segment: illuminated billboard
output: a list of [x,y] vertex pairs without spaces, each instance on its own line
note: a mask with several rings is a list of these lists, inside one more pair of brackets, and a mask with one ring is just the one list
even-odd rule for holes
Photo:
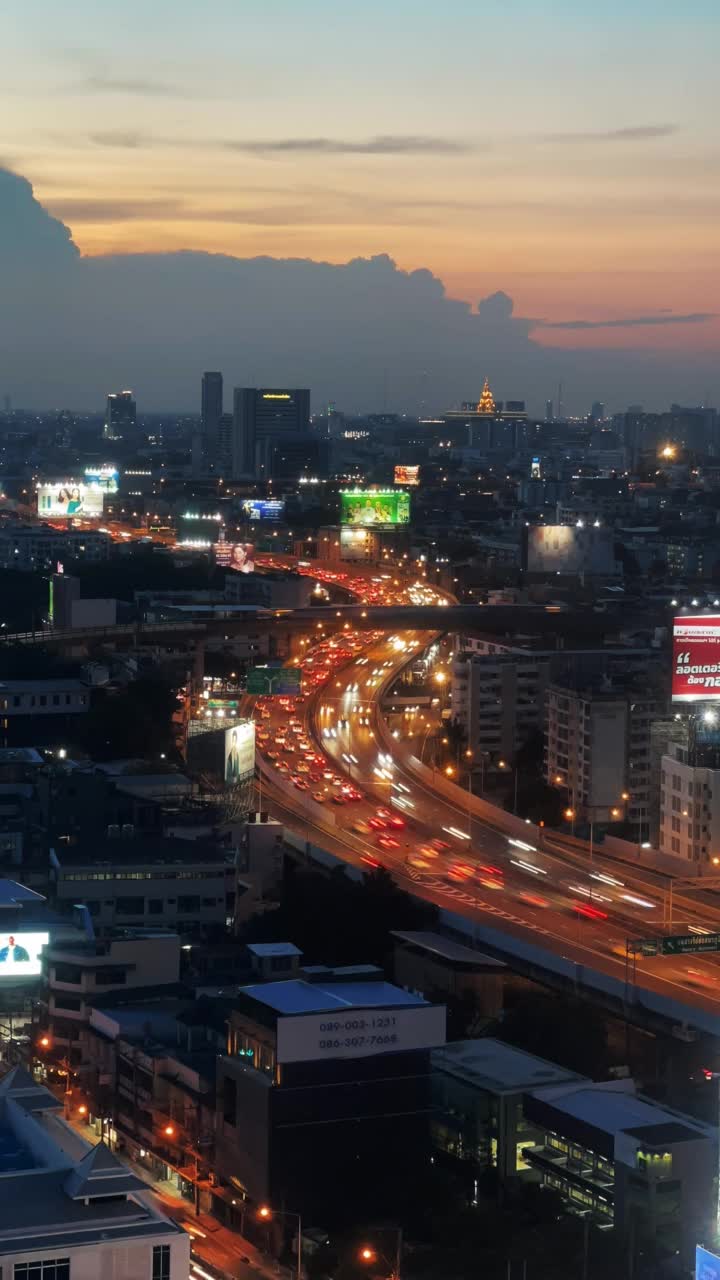
[[249,720],[240,722],[225,731],[224,748],[224,780],[227,785],[233,785],[254,773],[255,763],[255,723]]
[[673,627],[672,701],[679,702],[717,701],[720,697],[720,614],[675,617]]
[[277,521],[281,520],[284,514],[285,504],[283,500],[267,499],[249,499],[242,502],[242,516],[249,521],[255,521],[266,520]]
[[44,483],[37,486],[38,510],[39,517],[53,518],[93,518],[103,516],[103,495],[106,490],[96,485],[72,480],[64,483]]
[[396,465],[394,468],[394,483],[397,485],[418,486],[420,482],[420,467],[417,465]]
[[354,527],[389,528],[408,524],[410,519],[410,494],[399,489],[387,490],[356,489],[341,491],[340,496],[341,507],[340,518],[342,525]]
[[241,573],[248,574],[253,572],[255,568],[254,558],[255,550],[254,544],[248,543],[233,543],[219,540],[214,546],[215,561],[217,565],[229,568]]
[[276,1053],[278,1063],[313,1061],[370,1056],[392,1052],[404,1052],[437,1047],[446,1044],[446,1010],[444,1006],[419,1005],[399,1008],[378,1007],[346,1009],[341,1006],[328,1012],[278,1018],[276,1033]]
[[570,575],[583,573],[601,576],[616,576],[621,568],[615,557],[615,536],[612,528],[606,527],[579,525],[540,525],[530,526],[527,531],[527,569],[529,573]]
[[119,473],[117,469],[110,464],[97,467],[85,467],[84,472],[84,482],[87,487],[100,489],[107,493],[118,493]]
[[39,976],[41,972],[41,949],[49,943],[49,934],[45,932],[31,932],[19,931],[15,933],[0,933],[0,985],[4,979],[35,976]]

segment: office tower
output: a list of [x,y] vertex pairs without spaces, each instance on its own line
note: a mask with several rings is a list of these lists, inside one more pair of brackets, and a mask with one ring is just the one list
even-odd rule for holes
[[129,389],[118,393],[112,393],[108,395],[105,419],[103,430],[103,438],[111,440],[118,439],[129,435],[134,431],[136,424],[136,403],[133,392]]
[[552,422],[554,417],[553,403],[553,399],[547,399],[545,405],[545,422]]
[[594,401],[591,407],[590,416],[591,422],[595,423],[602,422],[605,417],[605,403],[598,401]]
[[309,436],[310,410],[310,393],[308,389],[278,389],[237,387],[234,391],[231,451],[231,477],[251,476],[261,479],[272,475],[272,459],[274,450],[285,443]]
[[218,425],[223,412],[223,380],[222,373],[217,371],[205,371],[202,377],[201,402],[201,429],[205,462],[215,466],[217,461],[218,437]]

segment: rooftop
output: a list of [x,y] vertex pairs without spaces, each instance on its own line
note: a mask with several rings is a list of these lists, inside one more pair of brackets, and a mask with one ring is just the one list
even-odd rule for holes
[[212,874],[211,865],[231,861],[233,855],[213,841],[204,839],[188,840],[178,837],[170,837],[134,835],[130,837],[94,839],[90,843],[73,846],[61,846],[55,851],[61,867],[136,866],[147,869],[148,865],[207,864],[208,876]]
[[[716,1141],[716,1131],[701,1122],[674,1112],[635,1094],[633,1082],[624,1080],[612,1083],[583,1083],[573,1086],[533,1090],[533,1097],[555,1109],[607,1134],[625,1133],[649,1144],[694,1140],[710,1136]],[[657,1133],[664,1133],[666,1137],[657,1139]]]
[[454,1042],[433,1051],[433,1067],[475,1086],[496,1094],[522,1092],[545,1085],[585,1081],[585,1077],[556,1064],[496,1039],[488,1037]]
[[241,987],[239,993],[273,1010],[282,1017],[317,1012],[337,1011],[349,1008],[415,1006],[427,1005],[427,1001],[392,984],[382,981],[335,982],[311,983],[298,979]]
[[0,908],[13,908],[28,903],[41,903],[45,901],[44,896],[10,879],[0,879]]
[[289,942],[269,942],[267,943],[255,943],[247,944],[247,949],[250,953],[259,958],[274,957],[299,957],[303,954],[295,945]]
[[432,931],[391,931],[391,936],[399,940],[448,962],[462,967],[504,970],[506,966],[503,962]]

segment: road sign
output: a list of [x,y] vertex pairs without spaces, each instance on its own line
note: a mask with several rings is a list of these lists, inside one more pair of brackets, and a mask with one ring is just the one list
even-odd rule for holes
[[247,672],[246,694],[258,696],[297,696],[301,690],[301,669],[294,667],[270,667],[256,666]]
[[720,933],[696,934],[692,934],[668,936],[660,939],[662,955],[673,955],[706,952],[717,952],[720,948]]

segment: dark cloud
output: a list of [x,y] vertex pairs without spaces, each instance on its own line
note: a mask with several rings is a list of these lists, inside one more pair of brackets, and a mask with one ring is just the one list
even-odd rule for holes
[[322,137],[227,141],[223,144],[229,149],[252,154],[313,153],[320,154],[376,155],[421,154],[463,154],[474,149],[472,144],[454,140],[418,135],[383,135],[363,140],[337,139]]
[[498,291],[477,302],[477,308],[478,314],[487,319],[500,322],[508,320],[512,317],[514,304],[512,298],[503,291]]
[[677,132],[678,125],[670,123],[641,126],[630,126],[604,131],[586,131],[549,133],[535,136],[537,141],[553,143],[582,144],[624,142],[665,138]]
[[185,88],[150,79],[140,78],[121,78],[97,75],[91,75],[79,82],[77,87],[90,92],[163,97],[186,97],[191,96]]
[[[566,403],[579,413],[600,395],[614,409],[639,400],[658,408],[672,401],[691,403],[718,385],[716,352],[683,350],[580,349],[545,347],[528,333],[535,322],[513,314],[511,297],[499,290],[474,307],[448,297],[442,281],[429,270],[402,271],[385,253],[338,264],[299,258],[243,257],[198,252],[134,253],[81,258],[68,228],[41,206],[23,177],[0,171],[0,390],[25,407],[102,408],[109,389],[133,385],[143,410],[198,408],[200,371],[215,367],[225,372],[228,403],[232,386],[250,382],[311,386],[315,406],[333,400],[350,412],[370,410],[385,402],[393,409],[434,413],[479,396],[484,372],[499,399],[525,399],[535,413],[562,379]],[[189,200],[110,200],[88,192],[88,199],[59,199],[53,209],[68,218],[171,217],[179,227],[183,218],[204,216]],[[237,217],[299,216],[319,203],[294,190],[294,205],[275,209],[272,196],[258,197],[258,207]],[[678,317],[656,312],[651,323],[677,324]],[[228,217],[226,208],[216,208],[217,217]],[[578,322],[602,328],[609,322]]]
[[701,312],[677,315],[663,309],[661,312],[643,316],[592,321],[582,319],[550,322],[546,321],[538,321],[538,327],[561,330],[588,330],[671,325],[681,324],[690,325],[703,323],[715,318],[718,313],[705,313]]

